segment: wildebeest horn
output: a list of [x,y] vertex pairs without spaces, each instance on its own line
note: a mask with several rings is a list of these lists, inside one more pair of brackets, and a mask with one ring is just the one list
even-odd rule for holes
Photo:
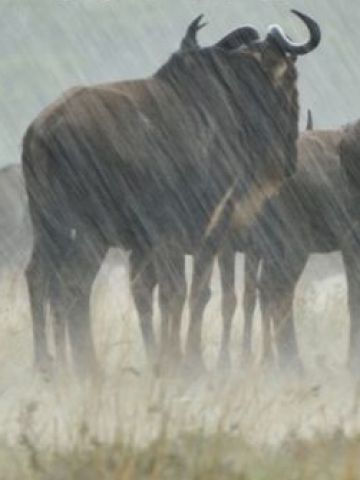
[[292,42],[285,34],[283,30],[280,26],[276,25],[270,27],[268,32],[267,39],[272,39],[282,50],[291,54],[298,55],[302,55],[306,54],[315,49],[318,45],[320,41],[321,37],[321,33],[319,25],[312,19],[308,16],[296,10],[291,10],[291,12],[298,16],[305,24],[309,31],[310,35],[310,39],[304,44],[300,44]]
[[313,121],[312,112],[309,108],[307,111],[307,121],[306,130],[313,130]]
[[197,41],[197,34],[200,29],[201,29],[208,24],[206,23],[201,23],[202,20],[204,16],[205,15],[201,14],[193,20],[189,26],[183,39],[181,43],[180,49],[182,50],[186,50],[190,49],[199,48],[199,45]]
[[230,50],[238,48],[242,45],[250,44],[255,41],[259,40],[259,33],[254,27],[250,26],[244,26],[235,30],[228,34],[222,39],[218,42],[217,42],[215,46],[226,50]]

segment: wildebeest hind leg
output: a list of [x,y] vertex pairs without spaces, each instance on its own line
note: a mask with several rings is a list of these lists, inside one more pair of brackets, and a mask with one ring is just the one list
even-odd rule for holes
[[50,271],[50,265],[47,263],[45,255],[45,246],[39,240],[35,239],[31,259],[26,270],[26,279],[28,287],[29,298],[33,324],[34,364],[35,362],[35,368],[45,373],[49,373],[51,366],[50,356],[48,352],[46,333],[46,318],[45,311],[48,288],[48,282]]
[[58,272],[59,278],[58,301],[58,310],[65,318],[68,328],[71,349],[76,371],[81,379],[98,372],[95,350],[91,331],[90,316],[90,297],[92,286],[106,252],[106,249],[90,242],[91,233],[87,232],[87,239],[79,239],[72,247],[71,251],[64,259]]

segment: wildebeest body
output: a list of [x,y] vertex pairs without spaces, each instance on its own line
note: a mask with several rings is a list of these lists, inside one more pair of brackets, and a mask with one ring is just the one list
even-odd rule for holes
[[[32,149],[46,150],[50,158],[45,168],[54,205],[60,235],[87,219],[104,235],[109,244],[133,246],[134,241],[152,245],[165,230],[187,244],[194,245],[194,236],[201,237],[212,210],[235,177],[244,185],[248,184],[250,175],[261,177],[256,161],[261,155],[273,165],[274,154],[287,157],[287,152],[281,152],[278,136],[288,134],[281,124],[287,119],[282,110],[281,95],[274,92],[264,74],[252,58],[242,58],[237,68],[252,74],[237,79],[234,72],[213,78],[209,73],[208,64],[202,65],[195,54],[188,54],[184,59],[175,57],[153,79],[79,89],[42,114],[33,125],[28,136]],[[297,104],[291,103],[293,119],[291,136],[296,137]],[[221,52],[218,59],[209,58],[210,62],[221,62],[227,53]],[[24,160],[25,176],[31,168],[30,162]],[[266,103],[255,92],[265,90]],[[247,106],[249,98],[254,98],[257,107]],[[112,218],[115,210],[119,219],[115,224]],[[185,66],[177,64],[185,61],[195,65]],[[289,157],[289,170],[295,164]],[[275,108],[280,112],[273,120]],[[57,159],[59,155],[63,159],[60,164]]]

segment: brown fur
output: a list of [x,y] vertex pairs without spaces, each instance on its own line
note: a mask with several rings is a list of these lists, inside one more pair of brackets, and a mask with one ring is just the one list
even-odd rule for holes
[[[295,169],[298,112],[295,63],[282,52],[264,42],[260,64],[254,57],[252,50],[227,51],[214,47],[177,53],[153,76],[147,79],[76,88],[66,93],[37,117],[28,129],[23,141],[23,166],[35,239],[33,255],[27,273],[34,328],[35,360],[40,368],[48,365],[44,304],[48,298],[55,314],[55,341],[59,360],[65,361],[64,328],[68,328],[76,368],[83,374],[96,365],[89,318],[89,299],[92,283],[109,246],[121,246],[132,251],[132,286],[135,302],[146,318],[152,309],[149,300],[157,277],[165,316],[169,317],[171,349],[179,350],[178,330],[185,290],[182,274],[183,252],[195,253],[194,279],[190,297],[191,320],[188,349],[191,353],[200,354],[200,327],[196,319],[202,307],[202,296],[210,265],[230,221],[234,200],[241,200],[255,182],[259,188],[270,180],[278,185]],[[204,235],[218,204],[234,181],[236,188],[227,202],[210,236]],[[141,324],[149,355],[155,350],[154,336],[150,325],[144,320]],[[146,282],[138,285],[138,271],[146,271]],[[287,66],[280,79],[276,59]],[[277,69],[276,79],[272,75],[273,69]]]

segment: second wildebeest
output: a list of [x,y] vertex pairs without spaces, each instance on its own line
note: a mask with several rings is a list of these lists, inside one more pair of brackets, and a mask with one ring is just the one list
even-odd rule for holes
[[[290,54],[307,54],[319,44],[320,28],[307,16],[297,13],[310,30],[310,40],[301,46],[291,43],[279,27],[272,27],[265,39],[245,48],[222,48],[221,44],[174,54],[153,76],[146,79],[71,89],[42,112],[28,128],[23,141],[23,168],[34,234],[34,250],[26,273],[33,321],[35,362],[37,367],[49,368],[49,357],[45,328],[45,303],[49,299],[56,318],[55,339],[58,359],[65,362],[64,326],[67,326],[76,369],[82,375],[97,366],[89,318],[89,297],[94,279],[109,246],[121,246],[131,251],[133,292],[136,299],[142,297],[136,286],[137,274],[155,263],[163,303],[171,313],[176,303],[181,310],[185,295],[182,270],[183,254],[188,251],[194,254],[194,269],[190,300],[191,318],[187,353],[194,357],[201,355],[200,340],[201,325],[197,321],[202,302],[201,296],[211,262],[229,222],[235,198],[240,203],[264,191],[275,190],[295,169],[298,114],[296,79],[296,70]],[[149,354],[156,348],[151,324],[142,325]],[[173,320],[171,341],[178,342],[178,325]]]
[[[257,278],[263,250],[265,246],[262,241],[260,224],[259,219],[255,219],[252,225],[247,228],[238,229],[235,215],[234,220],[234,227],[230,229],[228,237],[219,253],[218,260],[222,293],[221,306],[223,325],[222,335],[219,358],[219,364],[220,368],[229,368],[230,362],[229,346],[232,322],[237,303],[237,296],[235,290],[235,261],[236,253],[240,252],[244,254],[244,282],[243,303],[244,325],[242,344],[243,361],[247,361],[251,350],[252,326],[253,317],[257,298]],[[313,126],[312,113],[308,109],[307,116],[306,131],[312,130]],[[298,149],[302,147],[301,138],[298,144]]]
[[278,195],[269,201],[264,210],[263,219],[263,229],[266,245],[263,251],[261,273],[259,283],[263,330],[263,356],[272,359],[271,332],[271,324],[274,328],[274,334],[280,366],[302,369],[295,332],[293,309],[295,288],[308,260],[310,254],[341,251],[346,268],[347,280],[350,291],[353,283],[348,267],[349,259],[356,257],[356,251],[351,243],[353,224],[350,217],[350,211],[353,201],[349,195],[349,185],[340,163],[339,148],[343,133],[343,128],[335,130],[316,130],[302,134],[298,143],[298,171],[281,189]]
[[359,211],[360,187],[360,120],[346,126],[340,144],[340,161],[348,182],[348,189],[349,195],[348,200],[347,211],[352,226],[351,230],[347,232],[346,242],[347,248],[343,255],[348,284],[348,305],[350,316],[349,355],[349,362],[351,370],[359,376],[360,368],[360,227],[359,222],[360,218]]
[[[253,230],[249,234],[249,250],[256,253],[251,273],[253,300],[255,304],[254,284],[258,284],[262,319],[263,356],[265,360],[273,360],[271,336],[271,327],[273,326],[280,366],[302,369],[295,332],[293,309],[295,289],[310,254],[340,251],[343,257],[348,287],[348,298],[350,318],[350,335],[349,358],[351,365],[358,365],[359,348],[358,299],[359,271],[358,264],[360,245],[357,221],[358,215],[357,188],[351,188],[351,179],[355,178],[351,166],[352,151],[360,144],[360,128],[357,124],[334,130],[318,130],[303,132],[298,141],[298,161],[296,174],[283,184],[278,193],[266,203]],[[253,308],[249,315],[245,317],[245,328],[243,340],[243,347],[246,353],[250,352]],[[259,280],[256,279],[260,259],[262,266]],[[348,176],[341,163],[346,164]],[[230,290],[234,293],[232,284]]]

